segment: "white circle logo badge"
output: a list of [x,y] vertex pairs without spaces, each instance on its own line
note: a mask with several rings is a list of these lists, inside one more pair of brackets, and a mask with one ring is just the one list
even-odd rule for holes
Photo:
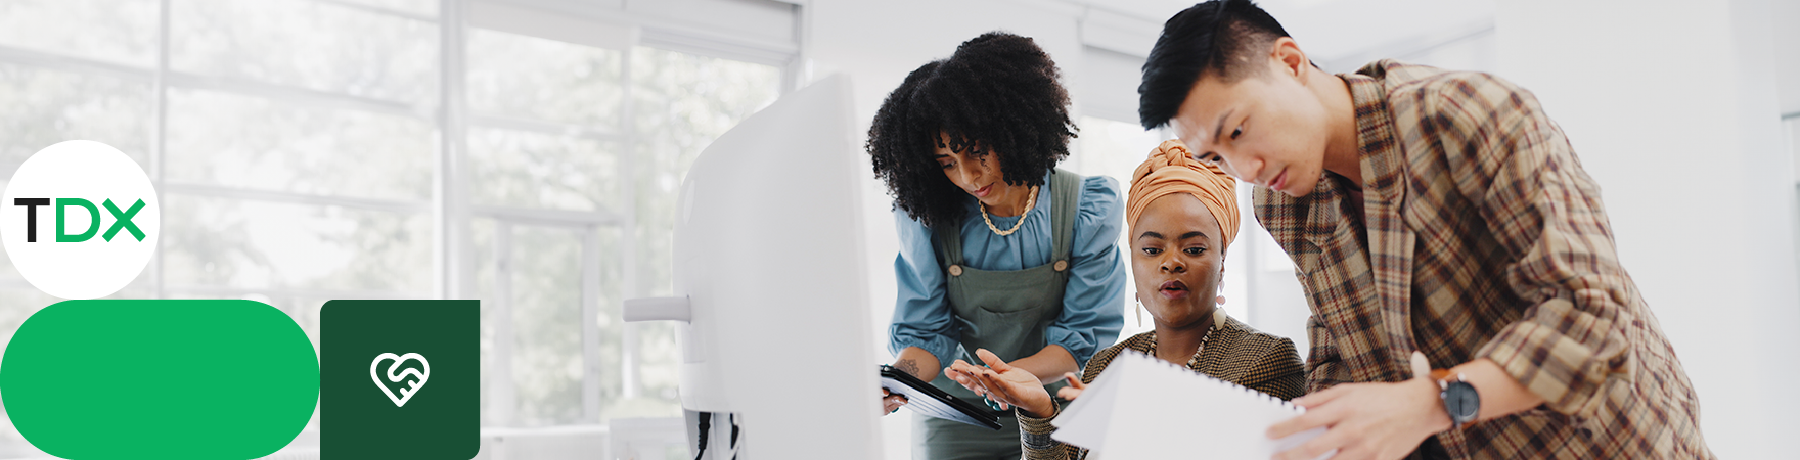
[[0,240],[18,272],[35,287],[54,296],[75,301],[106,297],[127,285],[139,275],[155,251],[160,231],[160,209],[155,192],[146,174],[130,157],[110,146],[99,142],[76,140],[54,144],[35,153],[18,168],[0,197]]

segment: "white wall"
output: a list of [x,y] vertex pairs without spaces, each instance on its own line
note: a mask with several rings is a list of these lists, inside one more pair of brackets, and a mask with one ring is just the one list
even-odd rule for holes
[[1703,427],[1709,446],[1722,458],[1770,458],[1793,455],[1784,437],[1795,431],[1793,399],[1780,397],[1797,375],[1789,361],[1795,324],[1800,324],[1794,245],[1794,169],[1780,137],[1770,2],[1762,0],[1655,1],[1626,3],[1568,2],[1557,0],[1501,0],[1496,21],[1502,75],[1533,91],[1569,136],[1587,172],[1602,185],[1621,258],[1672,342],[1700,396],[1704,410]]

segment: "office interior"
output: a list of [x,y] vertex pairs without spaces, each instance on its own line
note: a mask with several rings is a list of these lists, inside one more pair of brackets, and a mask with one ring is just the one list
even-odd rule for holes
[[[675,295],[674,234],[682,182],[693,162],[714,140],[783,96],[837,76],[849,82],[850,133],[863,134],[882,99],[915,67],[986,31],[1002,30],[1031,37],[1060,65],[1080,132],[1063,169],[1125,180],[1144,154],[1172,134],[1140,129],[1136,116],[1138,70],[1167,17],[1193,4],[1192,0],[0,0],[0,181],[36,150],[68,138],[104,141],[137,159],[162,195],[164,233],[158,253],[137,281],[109,298],[226,298],[258,300],[285,311],[316,340],[320,306],[331,299],[480,299],[482,303],[482,459],[690,458],[680,397],[681,350],[675,323],[623,321],[624,300]],[[1800,428],[1784,383],[1800,380],[1800,370],[1785,363],[1800,314],[1800,2],[1788,0],[1627,1],[1482,0],[1261,0],[1324,70],[1343,74],[1380,57],[1496,74],[1531,90],[1570,137],[1586,170],[1603,186],[1621,258],[1676,347],[1705,407],[1703,429],[1714,452],[1724,458],[1778,458],[1789,454],[1781,439]],[[810,327],[862,327],[869,363],[890,362],[885,335],[894,303],[892,202],[853,135],[855,217],[862,249],[842,261],[866,279],[866,325],[820,325],[795,317],[769,333],[806,334]],[[1223,280],[1229,315],[1306,347],[1307,306],[1289,258],[1247,217]],[[9,265],[0,265],[0,340],[53,298],[36,290]],[[900,413],[879,420],[878,450],[889,460],[910,458],[911,423]],[[7,423],[0,423],[0,459],[48,458]],[[319,413],[298,438],[269,458],[317,458]],[[1149,329],[1127,315],[1122,337]],[[804,360],[808,350],[794,350],[770,366]],[[1250,187],[1240,186],[1239,201],[1249,210]]]

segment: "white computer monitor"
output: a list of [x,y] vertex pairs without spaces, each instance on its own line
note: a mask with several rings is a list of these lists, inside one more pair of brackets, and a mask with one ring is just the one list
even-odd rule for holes
[[732,420],[741,428],[737,459],[863,459],[881,456],[879,390],[874,359],[868,352],[870,322],[857,179],[866,174],[856,147],[849,80],[842,76],[828,78],[786,95],[728,131],[697,157],[681,187],[674,242],[674,298],[627,300],[625,320],[676,320],[683,357],[679,395],[686,411],[713,413],[707,458],[729,458],[726,434]]

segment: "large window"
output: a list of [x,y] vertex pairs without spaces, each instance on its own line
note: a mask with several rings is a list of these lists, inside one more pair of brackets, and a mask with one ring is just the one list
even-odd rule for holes
[[[33,152],[58,141],[90,138],[120,148],[144,166],[161,194],[165,222],[161,247],[144,275],[113,298],[242,298],[263,301],[288,313],[317,341],[319,308],[330,299],[476,298],[482,300],[483,426],[519,428],[603,424],[614,418],[679,416],[676,345],[668,325],[625,325],[618,316],[623,298],[671,294],[670,244],[677,184],[692,161],[713,139],[778,96],[785,80],[778,52],[736,58],[729,50],[710,54],[690,40],[682,46],[578,44],[469,26],[444,31],[440,9],[464,7],[459,0],[7,0],[0,3],[0,161],[0,181]],[[0,341],[33,313],[57,300],[36,291],[8,264],[0,266]],[[0,459],[38,455],[8,423],[0,433]]]

